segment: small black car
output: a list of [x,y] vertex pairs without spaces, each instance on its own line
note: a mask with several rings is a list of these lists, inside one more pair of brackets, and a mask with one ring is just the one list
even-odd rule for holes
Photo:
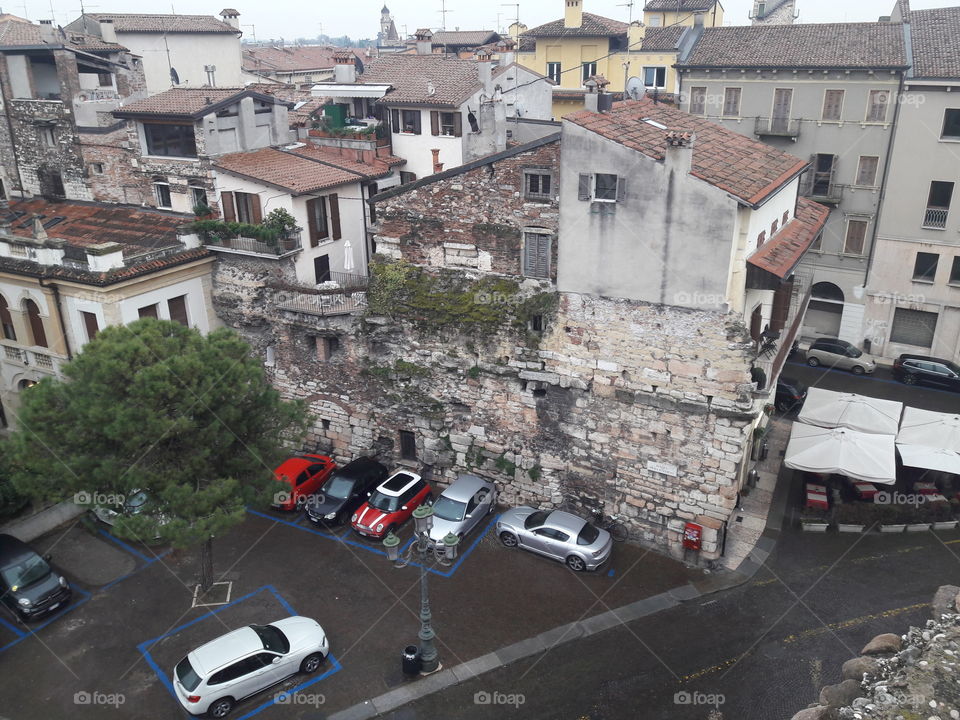
[[922,384],[956,391],[960,391],[960,366],[948,360],[922,355],[902,354],[895,361],[893,367],[893,374],[894,378],[908,385]]
[[785,413],[800,409],[807,396],[807,385],[795,379],[787,377],[781,376],[778,381],[776,389],[775,406],[779,412]]
[[340,524],[367,500],[368,494],[387,477],[388,471],[385,466],[369,457],[361,457],[336,470],[320,489],[319,493],[310,497],[305,504],[305,511],[308,519],[313,523],[332,525]]
[[10,535],[0,534],[0,580],[3,586],[0,598],[15,616],[23,620],[34,619],[54,611],[68,603],[72,594],[70,586],[66,579],[52,570],[45,559],[20,540]]

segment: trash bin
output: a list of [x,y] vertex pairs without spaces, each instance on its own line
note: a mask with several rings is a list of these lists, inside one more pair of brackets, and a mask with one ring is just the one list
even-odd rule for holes
[[405,647],[402,657],[402,665],[403,673],[411,676],[420,674],[422,667],[422,661],[419,646],[410,645]]

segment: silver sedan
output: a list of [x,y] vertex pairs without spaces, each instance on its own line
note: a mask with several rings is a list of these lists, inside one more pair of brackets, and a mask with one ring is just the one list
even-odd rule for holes
[[498,520],[496,528],[498,537],[507,548],[519,547],[565,563],[574,571],[593,570],[604,564],[611,554],[612,538],[606,530],[599,529],[579,517],[562,511],[538,510],[532,507],[523,506],[506,511]]
[[430,534],[431,541],[440,542],[449,533],[462,537],[472,530],[481,520],[491,513],[496,506],[497,495],[495,485],[490,481],[471,474],[461,474],[433,503],[433,524]]

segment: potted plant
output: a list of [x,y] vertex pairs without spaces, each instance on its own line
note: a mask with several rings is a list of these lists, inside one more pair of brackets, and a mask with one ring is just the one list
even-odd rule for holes
[[268,229],[274,231],[283,242],[284,250],[292,250],[296,248],[296,239],[295,234],[301,232],[302,228],[298,226],[295,218],[285,208],[276,208],[267,215],[263,222],[263,226]]
[[826,532],[829,525],[829,511],[825,510],[810,508],[805,508],[801,516],[801,521],[802,529],[807,532]]
[[863,532],[866,526],[872,522],[872,506],[866,503],[858,502],[847,502],[842,504],[837,508],[836,515],[837,528],[839,532],[846,532],[859,533]]
[[901,533],[904,531],[906,519],[900,506],[890,505],[878,505],[876,513],[879,524],[880,533]]
[[951,503],[945,500],[938,500],[933,502],[927,503],[927,518],[932,524],[932,530],[947,530],[954,529],[957,525],[957,521],[954,517],[953,510]]
[[215,214],[212,208],[204,202],[194,205],[192,209],[197,220],[207,220],[214,219]]

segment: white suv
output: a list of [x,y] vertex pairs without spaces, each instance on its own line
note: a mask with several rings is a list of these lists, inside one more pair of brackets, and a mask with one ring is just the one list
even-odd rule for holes
[[267,625],[251,625],[228,633],[192,651],[176,665],[173,676],[177,697],[188,712],[194,715],[206,713],[213,718],[225,718],[237,702],[279,683],[298,672],[314,673],[328,656],[329,648],[325,632],[315,620],[306,617],[292,616]]

